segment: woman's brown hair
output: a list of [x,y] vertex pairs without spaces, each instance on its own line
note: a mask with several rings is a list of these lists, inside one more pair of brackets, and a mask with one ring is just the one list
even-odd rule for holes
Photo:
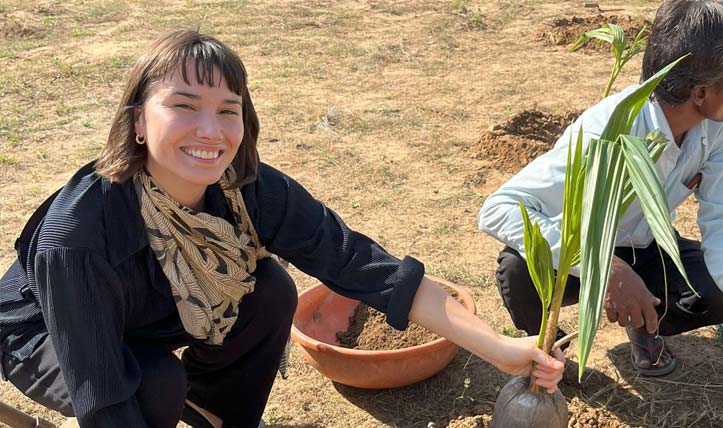
[[238,151],[231,164],[237,177],[230,187],[239,187],[255,179],[258,168],[259,158],[256,144],[259,131],[259,121],[248,91],[246,70],[240,58],[224,44],[212,37],[188,30],[183,30],[170,33],[153,42],[138,60],[132,69],[119,106],[111,126],[107,142],[95,165],[96,171],[111,181],[123,182],[130,178],[145,165],[148,148],[135,142],[135,111],[143,106],[151,86],[171,73],[179,69],[185,82],[191,84],[185,68],[190,61],[195,64],[195,78],[198,83],[214,86],[214,70],[219,70],[231,91],[242,97],[242,113],[244,128],[244,135]]

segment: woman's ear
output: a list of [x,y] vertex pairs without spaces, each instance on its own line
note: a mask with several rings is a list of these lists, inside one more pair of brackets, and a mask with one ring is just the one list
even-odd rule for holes
[[135,107],[133,109],[134,123],[135,133],[142,137],[146,137],[146,125],[144,113],[142,107]]

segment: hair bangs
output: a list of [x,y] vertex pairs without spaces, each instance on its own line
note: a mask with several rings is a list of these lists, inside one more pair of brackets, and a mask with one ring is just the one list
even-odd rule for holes
[[186,83],[191,84],[187,71],[188,62],[193,61],[196,81],[197,83],[211,86],[215,86],[221,83],[215,81],[217,69],[220,72],[227,85],[229,90],[241,96],[246,85],[246,72],[244,66],[235,54],[231,52],[224,46],[202,38],[195,43],[187,45],[179,55],[178,65],[180,65],[182,77]]

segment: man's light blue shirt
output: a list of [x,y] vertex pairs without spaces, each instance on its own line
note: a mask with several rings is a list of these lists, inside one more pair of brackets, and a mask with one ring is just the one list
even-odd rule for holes
[[[699,201],[698,220],[706,265],[718,286],[723,290],[723,123],[705,120],[687,132],[680,147],[675,144],[670,127],[659,104],[654,101],[647,101],[632,126],[631,134],[644,137],[656,129],[660,129],[670,142],[666,147],[656,166],[665,190],[671,215],[675,215],[675,210],[692,192]],[[517,202],[522,202],[527,208],[532,221],[538,220],[543,234],[551,245],[555,266],[558,262],[560,246],[560,224],[568,146],[573,135],[575,141],[581,125],[584,132],[583,140],[586,146],[590,138],[599,138],[614,109],[621,100],[638,87],[631,86],[619,93],[608,97],[584,112],[559,138],[552,149],[529,164],[485,200],[478,217],[479,228],[524,255],[522,219]],[[616,245],[643,248],[653,242],[653,236],[643,216],[639,203],[635,200],[621,220]],[[692,190],[687,185],[699,173],[703,176],[700,184]],[[576,268],[571,273],[578,274]]]

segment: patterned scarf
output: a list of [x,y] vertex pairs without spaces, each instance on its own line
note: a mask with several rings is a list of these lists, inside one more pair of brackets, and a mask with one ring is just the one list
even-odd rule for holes
[[244,295],[253,292],[256,279],[250,275],[256,268],[256,260],[269,255],[261,245],[248,215],[239,189],[226,189],[235,174],[230,167],[219,181],[237,224],[231,224],[222,218],[195,211],[178,203],[163,191],[143,169],[134,176],[134,183],[151,248],[169,282],[184,329],[195,338],[204,339],[208,344],[220,345],[237,318],[239,304]]

